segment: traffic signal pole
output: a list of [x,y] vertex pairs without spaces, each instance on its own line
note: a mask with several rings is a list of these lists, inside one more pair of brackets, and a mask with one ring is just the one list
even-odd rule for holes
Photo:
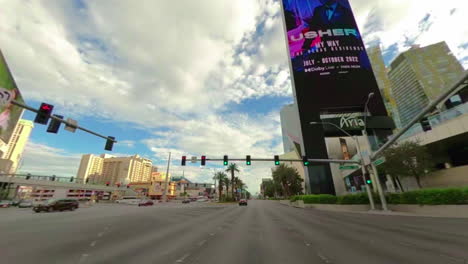
[[[52,119],[65,124],[65,125],[70,126],[96,136],[103,138],[107,140],[114,141],[112,142],[117,143],[117,141],[107,136],[105,136],[85,128],[72,124],[64,120],[53,115],[48,116]],[[15,105],[23,108],[30,111],[37,113],[39,113],[40,112],[36,109],[27,105],[20,103],[14,100],[11,103]]]

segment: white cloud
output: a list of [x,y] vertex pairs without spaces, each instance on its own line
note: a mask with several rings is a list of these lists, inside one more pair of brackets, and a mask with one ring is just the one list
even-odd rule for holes
[[[392,45],[396,44],[399,52],[407,50],[412,43],[424,46],[445,40],[454,54],[460,60],[468,56],[468,47],[462,48],[461,45],[467,42],[468,27],[464,26],[466,22],[465,16],[468,12],[468,1],[448,0],[442,2],[439,0],[392,0],[394,1],[382,0],[365,1],[357,0],[350,0],[356,15],[357,20],[362,32],[366,37],[365,41],[369,43],[379,38],[384,50],[388,48]],[[426,16],[428,18],[426,23],[420,23]],[[468,69],[468,61],[466,61],[464,66]]]
[[20,164],[19,173],[30,173],[36,175],[40,175],[49,176],[53,175],[62,176],[76,176],[81,158],[81,154],[71,153],[63,149],[55,148],[48,146],[49,145],[29,141],[25,148],[22,161]]
[[[152,151],[156,160],[163,161],[171,150],[175,156],[196,155],[270,156],[281,152],[278,112],[263,116],[240,114],[227,109],[229,103],[267,96],[291,96],[291,86],[279,1],[268,0],[202,1],[183,0],[179,1],[86,1],[87,7],[78,9],[71,1],[0,1],[3,12],[0,18],[0,36],[1,48],[26,100],[47,101],[56,105],[56,109],[72,117],[91,114],[96,118],[114,122],[130,122],[154,132],[154,136],[143,141]],[[446,40],[454,53],[460,59],[468,56],[468,49],[462,47],[468,34],[464,16],[468,11],[466,1],[447,0],[442,3],[438,0],[350,0],[367,43],[379,38],[385,50],[395,43],[400,51],[407,49],[406,38],[423,45]],[[24,165],[40,171],[39,151],[48,152],[47,161],[56,167],[57,174],[67,172],[76,161],[76,156],[64,150],[46,148],[39,144],[37,150],[29,149],[31,160]],[[247,180],[257,189],[260,178],[270,176],[269,165],[255,166],[244,171]],[[432,26],[425,32],[420,32],[419,22],[429,13]],[[196,168],[188,172],[194,177],[208,177],[203,170]],[[118,140],[131,148],[136,142]],[[171,132],[157,132],[158,127],[163,127]],[[217,114],[221,110],[230,114]],[[67,161],[70,156],[73,162]]]

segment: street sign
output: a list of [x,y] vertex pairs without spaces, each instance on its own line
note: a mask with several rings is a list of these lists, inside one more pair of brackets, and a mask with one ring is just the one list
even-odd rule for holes
[[338,168],[341,170],[352,170],[357,169],[360,167],[356,165],[342,165]]
[[196,163],[197,161],[197,157],[196,156],[192,156],[191,159],[191,163]]
[[381,165],[382,164],[386,161],[385,158],[386,157],[382,157],[378,159],[373,162],[374,165],[377,166]]
[[[66,118],[68,119],[66,120],[68,124],[66,124],[64,129],[70,132],[73,132],[73,134],[76,130],[78,125],[77,121],[70,118]],[[69,124],[71,125],[68,125]]]

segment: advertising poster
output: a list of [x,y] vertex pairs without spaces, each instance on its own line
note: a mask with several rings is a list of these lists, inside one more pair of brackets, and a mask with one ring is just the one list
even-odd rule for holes
[[4,143],[8,143],[9,140],[17,123],[21,116],[23,109],[20,107],[16,106],[11,103],[14,100],[21,103],[25,103],[18,88],[13,78],[3,55],[0,50],[0,138]]
[[[357,110],[361,108],[368,94],[373,92],[380,96],[379,90],[359,31],[357,26],[348,0],[282,0],[285,24],[292,72],[294,79],[296,93],[306,98],[310,104],[314,104],[319,110],[325,110],[329,113]],[[383,103],[377,110],[377,115],[386,115]]]

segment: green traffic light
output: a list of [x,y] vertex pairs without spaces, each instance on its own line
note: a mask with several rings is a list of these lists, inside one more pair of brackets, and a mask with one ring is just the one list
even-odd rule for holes
[[309,166],[310,163],[307,161],[308,162],[304,162],[305,167],[306,166]]
[[247,165],[251,165],[251,162],[249,161],[246,162]]
[[367,185],[368,184],[371,184],[373,182],[370,180],[366,180]]
[[228,164],[228,162],[224,162],[224,165],[227,166]]
[[280,165],[280,163],[281,162],[277,161],[276,160],[275,165]]

